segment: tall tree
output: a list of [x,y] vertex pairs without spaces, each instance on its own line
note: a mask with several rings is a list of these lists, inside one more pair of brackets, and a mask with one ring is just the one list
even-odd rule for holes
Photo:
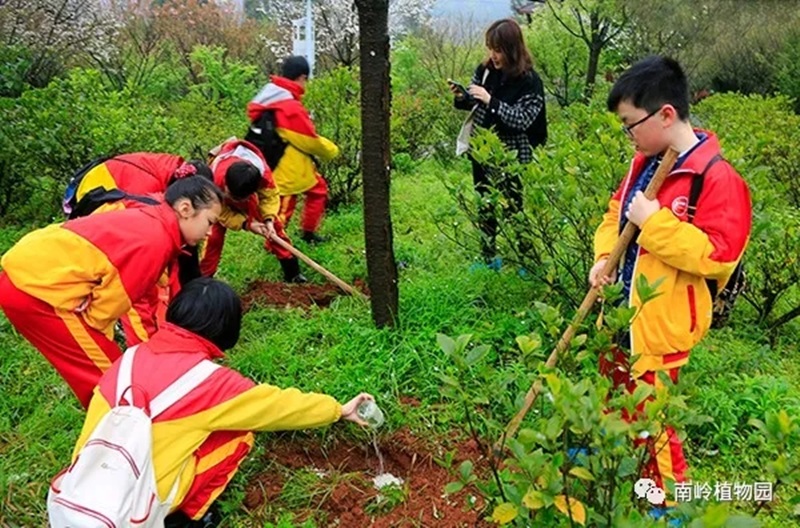
[[[359,26],[359,17],[354,8],[353,0],[314,0],[313,7],[317,58],[320,64],[328,66],[343,65],[349,67],[355,65],[358,58]],[[305,2],[298,0],[258,0],[261,4],[260,11],[276,22],[276,26],[280,34],[278,39],[270,41],[270,46],[275,56],[286,56],[291,51],[292,21],[304,16]],[[390,37],[397,37],[427,20],[434,0],[388,0]]]
[[584,95],[587,100],[591,98],[600,61],[601,52],[628,26],[628,12],[626,6],[614,0],[548,0],[547,4],[555,18],[568,33],[584,42],[589,51],[586,73]]
[[356,0],[360,30],[359,34],[361,85],[363,190],[366,254],[373,320],[378,327],[393,326],[398,323],[398,278],[393,249],[393,233],[390,210],[390,73],[388,20],[389,0]]

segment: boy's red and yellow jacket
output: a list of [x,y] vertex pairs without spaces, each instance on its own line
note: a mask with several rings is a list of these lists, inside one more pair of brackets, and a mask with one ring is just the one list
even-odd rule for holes
[[[194,478],[197,469],[193,463],[186,463],[213,431],[266,431],[300,429],[324,426],[339,420],[342,406],[331,396],[301,392],[295,388],[283,389],[263,384],[258,385],[233,370],[221,367],[181,400],[153,420],[153,461],[159,493],[162,500],[167,497],[176,479],[181,478],[173,505],[180,505]],[[141,390],[132,391],[135,405],[142,406],[142,392],[152,398],[202,360],[223,357],[223,353],[210,342],[180,327],[167,323],[146,343],[139,345],[132,369],[132,382]],[[74,459],[99,421],[110,409],[114,401],[120,359],[101,378],[93,396],[82,431],[73,454]]]
[[[742,256],[750,234],[752,210],[749,190],[741,176],[726,162],[715,163],[707,170],[693,223],[687,222],[688,200],[693,176],[702,173],[714,156],[720,153],[719,141],[711,132],[696,130],[698,134],[707,136],[667,178],[656,196],[662,208],[642,224],[637,240],[639,249],[635,264],[629,306],[642,307],[635,286],[638,277],[644,275],[650,284],[662,279],[657,291],[662,294],[646,303],[630,326],[631,354],[640,356],[633,366],[634,375],[638,376],[647,371],[663,370],[681,366],[688,361],[689,350],[702,339],[710,327],[712,314],[712,298],[705,279],[715,280],[722,287],[731,275]],[[595,262],[611,253],[619,235],[621,204],[646,164],[647,158],[638,152],[624,180],[612,197],[594,238],[594,254]]]
[[273,109],[275,117],[275,125],[279,136],[288,144],[285,151],[273,173],[275,181],[282,196],[301,194],[312,188],[316,183],[317,172],[312,156],[328,161],[339,155],[339,148],[331,141],[317,134],[314,125],[308,112],[301,101],[305,89],[295,82],[280,76],[271,76],[271,82],[264,87],[247,106],[247,112],[251,123],[257,121],[264,111]]
[[243,228],[245,221],[264,221],[268,219],[273,219],[277,216],[280,206],[280,194],[270,169],[260,150],[254,145],[244,140],[232,139],[222,144],[219,152],[212,161],[210,166],[213,172],[214,182],[220,189],[226,189],[226,172],[232,164],[243,161],[251,163],[258,169],[262,176],[262,181],[256,193],[243,200],[234,200],[226,194],[219,222],[228,229],[238,230]]
[[176,169],[184,163],[184,159],[179,156],[161,153],[140,152],[116,156],[91,169],[81,181],[76,192],[76,197],[79,201],[86,193],[95,188],[102,187],[107,190],[120,189],[128,194],[143,195],[165,192]]
[[122,210],[84,217],[36,230],[26,235],[2,256],[1,265],[15,287],[58,309],[80,313],[88,325],[112,337],[114,324],[133,304],[151,291],[166,268],[177,256],[183,243],[176,214],[168,204]]

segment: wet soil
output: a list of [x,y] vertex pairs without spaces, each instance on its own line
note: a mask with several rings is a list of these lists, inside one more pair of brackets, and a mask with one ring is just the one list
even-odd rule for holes
[[[250,511],[262,510],[266,503],[280,503],[287,478],[294,472],[303,470],[318,477],[320,482],[312,484],[307,507],[295,512],[298,518],[313,518],[318,526],[333,527],[375,528],[426,527],[487,527],[492,525],[485,521],[481,500],[469,488],[450,496],[443,492],[446,484],[457,479],[452,473],[464,459],[481,460],[479,450],[474,441],[453,442],[446,446],[414,435],[406,430],[401,430],[379,439],[379,447],[384,459],[385,471],[403,480],[401,491],[384,492],[384,499],[377,496],[382,493],[375,488],[371,479],[379,473],[379,461],[370,442],[350,443],[339,441],[332,446],[322,446],[317,439],[276,439],[263,457],[266,470],[248,483],[243,504]],[[449,451],[454,453],[452,469],[447,469],[440,463]]]

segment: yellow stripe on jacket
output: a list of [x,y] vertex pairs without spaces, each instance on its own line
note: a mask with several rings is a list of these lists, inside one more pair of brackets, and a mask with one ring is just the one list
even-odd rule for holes
[[278,128],[277,132],[282,139],[288,143],[285,151],[273,173],[276,184],[282,196],[301,194],[312,188],[316,183],[317,170],[311,156],[316,157],[323,161],[328,161],[339,155],[339,147],[327,138],[320,136],[311,136],[284,128]]
[[103,187],[108,191],[116,189],[118,186],[105,163],[101,163],[89,171],[82,179],[76,191],[76,200],[79,201],[90,191],[99,187]]
[[[162,500],[167,497],[176,479],[180,476],[180,482],[174,504],[180,504],[191,486],[196,469],[191,460],[194,453],[214,430],[257,431],[292,430],[318,427],[337,422],[341,415],[341,405],[331,396],[314,393],[305,393],[293,388],[285,389],[263,384],[253,387],[215,406],[181,418],[165,421],[156,420],[153,426],[153,460],[159,495]],[[109,402],[95,389],[81,434],[76,444],[72,458],[73,462],[99,421],[110,409]],[[239,377],[238,373],[228,370],[228,375]]]
[[[26,235],[2,257],[1,264],[12,283],[19,289],[57,309],[68,311],[79,311],[88,325],[112,337],[114,324],[121,315],[130,309],[131,302],[118,273],[106,254],[87,240],[59,224],[55,224],[32,232]],[[64,255],[69,255],[69,259],[63,259]]]

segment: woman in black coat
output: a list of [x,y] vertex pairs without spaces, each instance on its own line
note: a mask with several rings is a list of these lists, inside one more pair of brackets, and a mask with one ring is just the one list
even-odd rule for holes
[[[546,117],[543,84],[533,67],[531,57],[524,42],[521,28],[512,18],[495,21],[486,31],[485,40],[489,55],[476,69],[466,95],[451,84],[451,89],[455,94],[455,108],[470,110],[475,106],[474,121],[476,127],[493,128],[506,147],[517,152],[518,160],[522,163],[532,162],[532,149],[545,142],[547,135]],[[502,174],[492,174],[489,169],[472,160],[474,186],[481,198],[479,221],[482,234],[482,254],[485,262],[492,268],[499,269],[501,262],[496,256],[497,220],[488,196],[493,187],[503,194],[508,204],[507,214],[511,216],[522,209],[522,186],[518,175]]]

